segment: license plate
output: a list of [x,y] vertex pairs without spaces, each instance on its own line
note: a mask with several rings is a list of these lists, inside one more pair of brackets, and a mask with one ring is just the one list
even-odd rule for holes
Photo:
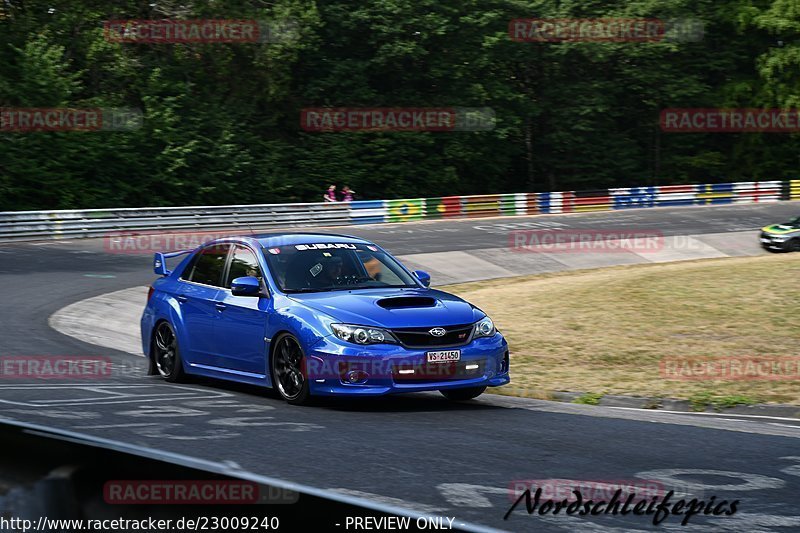
[[437,351],[427,352],[427,362],[432,363],[444,363],[448,362],[459,361],[461,353],[460,350],[448,350],[444,351]]

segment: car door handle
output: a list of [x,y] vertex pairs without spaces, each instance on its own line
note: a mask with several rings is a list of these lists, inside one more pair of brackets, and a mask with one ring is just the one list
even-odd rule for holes
[[176,297],[176,298],[179,303],[185,303],[188,299],[186,296],[180,295]]
[[226,305],[218,302],[218,303],[215,304],[215,306],[217,310],[222,311],[226,309]]

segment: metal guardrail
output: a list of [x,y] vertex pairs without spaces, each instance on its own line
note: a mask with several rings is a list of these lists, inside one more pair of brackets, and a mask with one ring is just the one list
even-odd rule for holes
[[310,227],[401,222],[431,219],[580,212],[685,205],[705,205],[735,203],[770,202],[800,198],[800,180],[793,180],[603,189],[588,191],[571,191],[540,193],[522,193],[387,200],[356,201],[347,203],[312,203],[140,208],[0,212],[0,242],[96,237],[122,233],[139,233],[219,229],[246,229],[278,227]]
[[350,223],[349,210],[347,204],[281,204],[160,208],[141,208],[8,212],[0,212],[0,241],[95,237],[117,232],[180,230],[215,228],[279,227],[341,225]]

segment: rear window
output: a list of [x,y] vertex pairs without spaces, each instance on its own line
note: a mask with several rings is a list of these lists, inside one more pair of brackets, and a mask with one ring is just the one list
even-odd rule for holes
[[216,245],[203,249],[198,257],[194,261],[194,265],[190,274],[185,280],[213,286],[221,286],[221,279],[228,251],[230,247],[229,245]]

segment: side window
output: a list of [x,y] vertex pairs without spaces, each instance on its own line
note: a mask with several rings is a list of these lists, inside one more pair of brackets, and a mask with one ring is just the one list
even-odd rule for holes
[[189,280],[195,265],[202,251],[193,254],[190,259],[188,263],[180,275],[180,279],[185,280]]
[[248,248],[241,246],[237,246],[234,250],[227,277],[224,287],[230,288],[233,280],[239,277],[250,276],[256,277],[261,280],[262,276],[257,259],[253,251]]
[[227,254],[230,247],[229,245],[212,245],[202,251],[195,262],[194,268],[188,280],[198,283],[214,286],[220,286],[220,284]]

